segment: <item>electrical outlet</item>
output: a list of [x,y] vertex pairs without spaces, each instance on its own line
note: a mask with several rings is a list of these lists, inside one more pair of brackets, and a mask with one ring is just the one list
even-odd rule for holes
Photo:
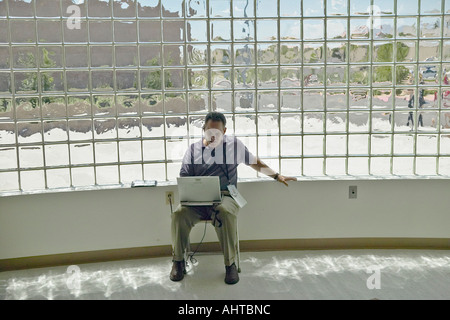
[[174,202],[174,193],[171,191],[167,191],[166,194],[165,199],[166,197],[166,205],[170,205],[169,196],[171,197],[172,205]]
[[356,199],[357,197],[357,186],[349,186],[349,199]]

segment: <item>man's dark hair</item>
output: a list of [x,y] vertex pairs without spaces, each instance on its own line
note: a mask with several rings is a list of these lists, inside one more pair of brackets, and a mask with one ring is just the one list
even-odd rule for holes
[[205,121],[203,127],[204,130],[208,121],[208,120],[217,121],[221,121],[223,124],[225,128],[226,124],[226,120],[225,116],[222,113],[213,111],[214,112],[209,112],[205,117]]

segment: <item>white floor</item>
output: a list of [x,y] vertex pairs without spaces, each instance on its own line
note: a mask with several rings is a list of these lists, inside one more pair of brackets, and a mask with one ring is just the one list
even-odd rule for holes
[[312,251],[241,252],[241,265],[240,282],[231,286],[224,283],[225,271],[222,254],[207,254],[197,255],[198,264],[192,268],[181,282],[172,282],[169,278],[171,258],[158,258],[78,265],[5,272],[0,273],[0,299],[203,299],[210,300],[221,299],[225,300],[232,299],[360,299],[364,300],[375,299],[450,299],[450,251],[440,250],[316,250]]

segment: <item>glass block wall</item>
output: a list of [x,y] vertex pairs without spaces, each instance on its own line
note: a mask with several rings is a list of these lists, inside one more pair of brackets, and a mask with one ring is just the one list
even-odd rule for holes
[[[227,133],[240,137],[250,150],[275,170],[287,175],[324,177],[329,176],[395,176],[399,177],[450,176],[450,0],[112,0],[0,0],[0,192],[19,191],[38,191],[60,188],[119,185],[142,179],[173,180],[178,176],[182,157],[189,144],[201,138],[204,115],[211,110],[223,112],[228,119]],[[239,178],[258,177],[256,171],[241,164]]]

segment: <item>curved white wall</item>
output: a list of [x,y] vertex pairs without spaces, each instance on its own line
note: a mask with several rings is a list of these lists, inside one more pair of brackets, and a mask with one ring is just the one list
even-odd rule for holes
[[[241,240],[277,239],[378,237],[450,238],[450,180],[409,179],[405,180],[353,180],[303,181],[291,182],[289,187],[273,181],[244,182],[237,185],[249,204],[240,211],[239,228]],[[155,188],[140,188],[68,192],[4,197],[0,197],[0,259],[63,253],[162,245],[170,245],[170,207],[165,204],[165,191],[175,190],[175,208],[178,204],[177,186],[160,186]],[[192,242],[199,242],[203,233],[203,226],[196,225],[192,233]],[[204,242],[217,241],[213,226],[208,226]],[[358,199],[348,199],[348,188],[351,184],[358,186]]]

